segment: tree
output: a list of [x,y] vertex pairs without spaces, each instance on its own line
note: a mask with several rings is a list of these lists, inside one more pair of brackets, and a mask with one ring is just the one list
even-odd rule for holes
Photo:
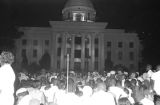
[[110,71],[113,67],[113,61],[112,63],[111,59],[105,59],[105,71]]
[[39,63],[42,69],[43,68],[47,70],[49,70],[51,65],[51,58],[48,52],[45,52],[41,59],[40,59]]
[[21,67],[25,69],[27,69],[28,65],[28,60],[26,54],[22,56],[23,59],[21,63]]
[[121,64],[118,64],[114,66],[114,70],[118,71],[122,71],[123,73],[123,71],[128,72],[128,68],[125,66]]
[[33,73],[40,72],[40,68],[41,69],[40,65],[35,62],[31,63],[28,67],[28,71],[29,73]]

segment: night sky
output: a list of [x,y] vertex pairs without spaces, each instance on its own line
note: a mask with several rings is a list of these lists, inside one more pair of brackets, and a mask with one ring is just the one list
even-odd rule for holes
[[[137,32],[142,40],[143,48],[143,53],[144,62],[147,63],[154,65],[160,64],[160,41],[159,36],[160,30],[159,32],[160,24],[159,20],[160,18],[160,6],[158,2],[158,0],[90,0],[92,1],[97,12],[97,16],[96,21],[99,22],[107,22],[110,24],[105,28],[122,28],[127,30]],[[14,33],[15,29],[20,26],[38,26],[42,27],[45,26],[49,26],[48,20],[49,21],[51,20],[56,21],[60,21],[62,20],[62,16],[61,12],[65,4],[66,0],[0,0],[0,36],[15,37],[13,33]]]

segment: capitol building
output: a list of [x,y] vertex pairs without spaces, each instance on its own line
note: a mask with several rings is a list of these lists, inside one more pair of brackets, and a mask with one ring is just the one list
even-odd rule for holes
[[91,1],[87,0],[68,0],[64,6],[62,13],[63,21],[49,21],[50,27],[20,27],[18,32],[23,32],[23,36],[16,40],[16,59],[18,64],[21,64],[24,58],[23,59],[24,54],[28,59],[28,63],[32,63],[34,62],[39,63],[39,61],[46,52],[50,55],[51,63],[50,61],[51,69],[59,71],[65,70],[67,67],[67,59],[66,55],[69,54],[69,66],[70,70],[75,70],[80,72],[91,71],[103,71],[107,69],[107,67],[111,66],[122,65],[130,69],[134,70],[138,70],[140,59],[140,41],[136,33],[132,33],[126,32],[122,29],[107,29],[108,22],[96,22],[96,11]]

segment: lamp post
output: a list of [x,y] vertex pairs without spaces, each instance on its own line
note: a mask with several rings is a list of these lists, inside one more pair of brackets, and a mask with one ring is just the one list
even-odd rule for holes
[[68,92],[68,84],[69,72],[69,54],[67,54],[67,94]]
[[[68,92],[68,85],[69,73],[69,68],[70,62],[69,64],[70,60],[70,53],[72,52],[68,51],[67,52],[67,94]],[[72,37],[71,39],[71,37],[67,37],[67,44],[71,44]]]

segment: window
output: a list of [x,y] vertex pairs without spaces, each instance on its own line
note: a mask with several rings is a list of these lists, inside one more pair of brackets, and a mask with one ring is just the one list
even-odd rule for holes
[[61,56],[61,48],[59,48],[61,47],[57,48],[57,56]]
[[38,45],[38,41],[37,40],[33,40],[33,45],[36,46]]
[[123,47],[123,43],[122,42],[118,42],[118,48],[122,48]]
[[118,52],[118,60],[122,60],[123,58],[123,53],[122,52]]
[[89,48],[85,48],[85,58],[89,58]]
[[76,21],[80,21],[78,22],[82,21],[82,15],[80,14],[76,14]]
[[81,45],[82,38],[80,37],[75,37],[75,44]]
[[129,42],[129,48],[134,48],[134,43],[133,42]]
[[95,67],[94,67],[97,72],[98,70],[98,61],[95,61]]
[[75,58],[81,58],[81,50],[75,50]]
[[21,55],[22,57],[26,56],[26,49],[22,49]]
[[98,57],[98,48],[95,48],[95,57]]
[[71,54],[71,48],[67,48],[67,54]]
[[111,60],[111,51],[107,51],[107,59]]
[[90,13],[88,13],[88,20],[90,20]]
[[49,40],[45,40],[45,45],[48,46],[49,46]]
[[111,41],[107,42],[107,47],[111,47],[111,42],[109,42]]
[[37,50],[35,48],[33,51],[33,57],[36,58],[37,56]]
[[22,44],[23,46],[27,45],[27,40],[25,39],[22,40]]
[[99,42],[98,38],[95,38],[95,44],[98,44]]
[[58,37],[58,43],[62,43],[62,37]]
[[133,52],[129,52],[129,58],[132,62],[134,59],[134,53]]

